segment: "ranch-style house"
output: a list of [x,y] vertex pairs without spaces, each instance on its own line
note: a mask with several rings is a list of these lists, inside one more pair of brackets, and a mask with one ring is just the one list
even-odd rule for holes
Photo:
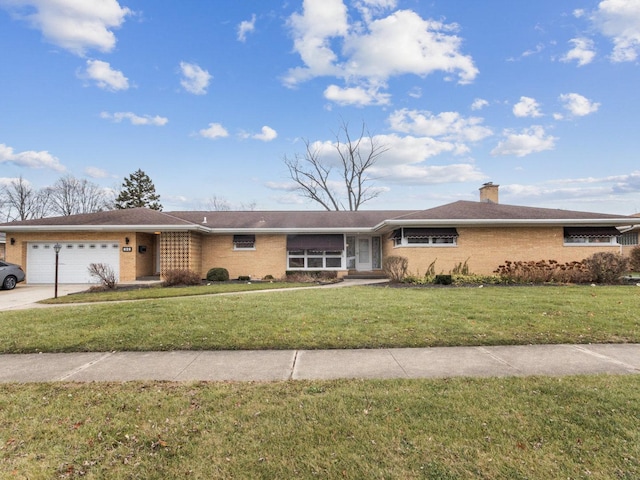
[[555,260],[561,263],[582,260],[597,252],[603,251],[627,254],[638,242],[639,217],[506,205],[498,202],[498,186],[488,182],[480,190],[480,201],[458,201],[426,210],[294,211],[182,211],[164,212],[140,208],[22,221],[0,224],[0,231],[6,234],[6,261],[23,265],[29,284],[54,283],[55,245],[59,246],[59,283],[87,283],[92,281],[87,269],[91,262],[111,265],[121,284],[150,276],[162,276],[172,269],[190,269],[205,277],[208,270],[214,267],[226,267],[232,279],[242,276],[259,279],[269,276],[280,278],[290,271],[332,271],[340,277],[362,273],[382,273],[384,259],[390,256],[407,257],[410,273],[422,275],[435,260],[436,273],[447,272],[465,261],[471,273],[490,274],[506,260],[519,261]]

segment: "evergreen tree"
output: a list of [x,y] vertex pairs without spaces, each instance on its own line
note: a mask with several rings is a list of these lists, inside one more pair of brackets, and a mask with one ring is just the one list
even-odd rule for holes
[[118,209],[123,209],[143,207],[160,211],[162,210],[162,206],[159,201],[160,197],[156,193],[154,184],[148,175],[139,168],[137,171],[129,175],[123,182],[120,192],[115,201],[115,207]]

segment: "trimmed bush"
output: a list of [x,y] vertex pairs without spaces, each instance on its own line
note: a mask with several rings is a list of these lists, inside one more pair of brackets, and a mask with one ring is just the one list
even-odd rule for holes
[[407,274],[408,264],[408,260],[406,257],[398,256],[390,256],[384,259],[383,268],[384,274],[393,282],[402,282]]
[[251,277],[249,276],[239,276],[238,279],[238,281],[250,281],[251,279]]
[[226,268],[222,268],[216,267],[217,268],[212,268],[207,272],[206,279],[209,281],[229,281],[229,273]]
[[173,269],[166,272],[163,279],[162,286],[166,287],[175,286],[185,286],[200,285],[202,282],[199,274],[190,270],[186,269]]
[[627,272],[628,264],[628,259],[619,254],[608,252],[598,252],[583,261],[591,275],[591,281],[598,283],[620,283],[622,275]]

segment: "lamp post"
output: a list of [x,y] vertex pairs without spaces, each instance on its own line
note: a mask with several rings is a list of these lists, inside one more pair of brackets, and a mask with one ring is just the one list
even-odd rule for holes
[[59,257],[59,253],[61,249],[61,244],[57,243],[53,246],[55,253],[55,281],[54,294],[54,298],[58,298],[58,277]]

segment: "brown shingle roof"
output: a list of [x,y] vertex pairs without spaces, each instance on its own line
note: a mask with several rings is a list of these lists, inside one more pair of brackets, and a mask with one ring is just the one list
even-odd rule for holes
[[504,224],[528,221],[539,223],[569,220],[582,224],[592,221],[599,224],[611,219],[611,224],[620,225],[623,219],[628,219],[628,226],[639,222],[635,217],[565,210],[527,207],[482,202],[459,201],[422,211],[396,210],[323,211],[183,211],[161,212],[144,208],[126,209],[59,217],[54,217],[0,224],[0,230],[11,231],[18,229],[32,230],[41,227],[49,230],[58,228],[78,230],[85,227],[89,230],[104,228],[130,227],[134,229],[154,228],[191,229],[210,232],[237,230],[261,231],[324,230],[359,230],[366,231],[385,224],[387,229],[394,225],[421,224],[437,225],[440,221],[450,225],[459,220],[470,226],[475,221],[482,225],[493,220]]
[[40,226],[105,226],[156,225],[181,225],[188,226],[189,222],[172,216],[169,214],[144,208],[134,208],[128,209],[116,210],[66,216],[53,217],[0,224],[0,228],[4,226],[18,227],[19,226],[31,226],[35,227]]
[[604,219],[625,218],[625,216],[576,211],[506,205],[486,202],[458,201],[452,203],[426,210],[418,211],[393,218],[397,220],[453,220],[457,219],[464,220],[554,220],[573,219],[577,220],[596,219],[600,220]]
[[171,215],[189,222],[215,229],[280,229],[361,228],[371,228],[389,218],[410,213],[412,211],[362,211],[270,211],[185,211],[167,212]]

